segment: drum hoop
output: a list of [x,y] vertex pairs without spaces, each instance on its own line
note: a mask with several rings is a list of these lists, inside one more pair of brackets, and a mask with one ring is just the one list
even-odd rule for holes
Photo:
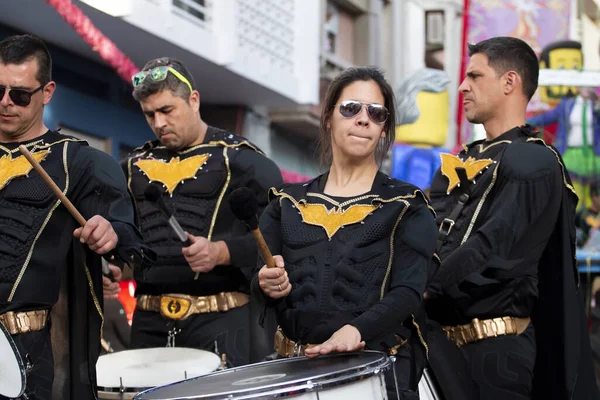
[[9,344],[12,349],[18,364],[20,370],[22,387],[21,391],[17,397],[18,398],[22,396],[26,390],[27,380],[25,365],[22,357],[12,337],[1,321],[0,323],[0,329],[6,338]]
[[152,386],[138,387],[112,387],[98,386],[98,391],[100,392],[111,393],[139,393],[147,390],[153,388]]
[[425,369],[424,367],[422,378],[424,382],[432,394],[435,399],[442,399],[442,397],[439,392],[439,389],[432,378],[433,373],[434,372],[429,369],[431,368],[426,367]]
[[[361,353],[373,353],[380,354],[385,357],[381,359],[369,362],[359,366],[346,368],[341,370],[315,376],[308,379],[297,380],[292,380],[288,382],[266,385],[260,388],[245,390],[241,389],[225,393],[201,395],[196,399],[211,400],[222,399],[224,394],[236,400],[256,399],[259,394],[261,399],[276,398],[280,395],[292,391],[296,394],[318,391],[316,390],[327,389],[365,379],[365,377],[370,376],[377,375],[391,366],[391,362],[387,356],[383,353],[375,351],[364,351]],[[243,366],[226,370],[229,374],[241,369],[246,369],[260,365],[272,363],[272,360]],[[175,383],[149,389],[136,395],[133,399],[139,399],[140,396],[146,393],[151,393],[166,387],[172,386],[180,382]],[[212,375],[222,373],[218,371],[206,375],[186,380],[187,381],[210,377]],[[325,380],[317,382],[312,381],[321,377],[328,377]],[[348,374],[349,371],[355,372]]]

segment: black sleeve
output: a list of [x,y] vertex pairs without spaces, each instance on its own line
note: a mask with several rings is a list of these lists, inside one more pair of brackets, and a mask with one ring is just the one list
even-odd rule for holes
[[362,340],[368,341],[394,329],[400,323],[416,312],[422,301],[422,296],[427,282],[428,270],[435,248],[437,231],[434,217],[422,199],[415,199],[406,214],[401,220],[395,235],[389,290],[378,303],[353,320],[350,324],[356,327],[361,334]]
[[468,239],[459,247],[442,260],[441,265],[428,288],[428,292],[434,296],[462,282],[471,274],[484,271],[488,265],[510,259],[510,253],[513,248],[524,236],[535,221],[546,213],[556,215],[560,206],[561,196],[557,194],[563,191],[563,176],[555,156],[551,151],[537,144],[517,144],[508,147],[498,167],[497,186],[494,190],[492,203],[483,223],[479,229],[473,231]]
[[[279,202],[280,198],[276,198],[272,200],[264,211],[260,219],[259,227],[272,255],[281,255],[282,250],[281,235],[281,210]],[[261,255],[259,254],[256,268],[253,275],[251,285],[251,293],[258,300],[270,302],[276,302],[276,301],[265,296],[260,287],[258,281],[258,273],[259,271],[265,263]]]
[[[244,184],[248,187],[253,190],[257,198],[259,206],[259,218],[268,203],[268,190],[272,187],[277,187],[281,185],[283,181],[280,170],[274,162],[265,156],[253,150],[242,147],[231,161],[232,165],[232,169],[242,171],[250,177]],[[246,270],[250,264],[250,269],[246,275],[250,278],[252,274],[253,267],[253,263],[248,263],[248,257],[257,253],[257,247],[254,239],[251,233],[245,235],[230,237],[224,240],[229,250],[230,256],[230,264],[235,267]]]
[[134,208],[127,187],[125,177],[119,163],[107,154],[88,146],[81,146],[76,154],[70,167],[71,175],[75,184],[70,199],[86,220],[95,215],[100,215],[110,222],[118,237],[117,247],[111,252],[104,256],[110,262],[123,267],[125,263],[135,266],[143,266],[154,261],[155,254],[144,244],[141,234],[134,224]]

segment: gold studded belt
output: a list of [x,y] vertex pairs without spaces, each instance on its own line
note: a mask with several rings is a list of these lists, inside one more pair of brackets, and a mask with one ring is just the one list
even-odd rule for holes
[[159,296],[145,295],[138,296],[137,301],[136,308],[143,311],[160,312],[163,317],[178,320],[182,320],[187,318],[193,314],[198,314],[218,312],[225,312],[231,309],[242,307],[249,302],[249,297],[247,294],[238,292],[223,292],[215,295],[203,296],[194,296],[182,294],[167,294]]
[[458,347],[485,339],[501,336],[510,335],[518,335],[524,332],[530,322],[530,318],[501,317],[499,318],[489,319],[485,320],[473,319],[470,324],[455,326],[443,326],[442,329],[446,333],[447,337],[456,343]]
[[301,345],[295,342],[288,338],[283,332],[280,327],[278,327],[274,337],[274,347],[279,355],[286,358],[298,356],[303,356],[306,349],[317,346],[313,344]]
[[34,310],[36,311],[18,312],[8,312],[0,315],[0,323],[2,323],[10,334],[13,335],[42,330],[46,326],[48,314],[48,310]]

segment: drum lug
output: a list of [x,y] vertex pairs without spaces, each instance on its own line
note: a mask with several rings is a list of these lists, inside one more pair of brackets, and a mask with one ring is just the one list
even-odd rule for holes
[[34,366],[32,362],[31,361],[29,354],[26,354],[25,357],[26,363],[25,367],[26,371],[26,374],[29,375]]
[[182,329],[176,329],[175,327],[168,331],[168,335],[167,346],[165,346],[169,348],[171,347],[175,347],[175,336],[182,331],[180,330]]
[[296,357],[301,355],[302,349],[302,345],[297,342],[294,345],[293,350],[292,357]]

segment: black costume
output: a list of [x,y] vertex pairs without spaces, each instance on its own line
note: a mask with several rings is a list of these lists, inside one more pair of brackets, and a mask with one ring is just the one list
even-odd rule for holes
[[[347,324],[356,326],[368,349],[397,353],[396,371],[400,390],[406,396],[414,395],[424,366],[427,346],[423,338],[419,323],[414,315],[419,311],[427,277],[427,268],[433,254],[435,245],[435,227],[433,215],[422,192],[413,186],[390,178],[379,171],[369,192],[352,198],[331,197],[323,193],[327,175],[322,175],[304,184],[285,185],[280,191],[272,189],[272,200],[260,220],[260,228],[272,253],[283,257],[292,288],[287,298],[275,300],[265,296],[259,286],[257,272],[253,282],[253,292],[277,311],[277,321],[285,337],[300,345],[319,344],[328,340],[332,334]],[[386,379],[389,395],[395,399],[394,377],[390,374]]]
[[[531,322],[521,334],[486,338],[460,347],[460,353],[454,344],[429,342],[432,348],[430,362],[448,400],[454,399],[453,388],[457,385],[472,392],[472,398],[493,399],[531,398],[598,399],[598,393],[592,374],[591,353],[575,261],[575,228],[573,223],[577,198],[558,153],[535,136],[529,125],[512,129],[492,141],[478,141],[468,145],[458,156],[442,155],[442,168],[435,175],[431,188],[431,198],[440,228],[437,248],[442,263],[427,289],[432,300],[426,302],[428,316],[443,326],[456,326],[470,323],[475,318],[482,320],[504,317],[531,318]],[[436,353],[436,349],[443,347],[447,350]],[[462,374],[463,382],[454,379]]]
[[[146,241],[158,254],[156,265],[145,273],[135,271],[138,305],[133,318],[131,344],[133,348],[165,347],[171,332],[175,333],[175,345],[225,353],[232,366],[246,365],[251,359],[263,358],[268,349],[262,329],[250,325],[250,303],[225,312],[209,312],[192,314],[185,319],[176,319],[156,309],[140,309],[140,296],[149,295],[156,299],[168,294],[178,294],[194,296],[209,296],[227,293],[243,294],[248,301],[249,284],[255,264],[257,251],[254,239],[243,223],[235,218],[229,207],[228,196],[234,189],[245,186],[252,188],[259,199],[260,211],[266,206],[268,188],[282,183],[281,173],[275,164],[245,139],[234,134],[209,126],[202,144],[176,152],[169,150],[156,141],[150,142],[135,151],[124,166],[129,180],[129,188],[137,210],[138,224]],[[182,253],[182,244],[159,209],[144,198],[144,192],[151,181],[162,183],[164,200],[184,230],[195,236],[202,236],[213,241],[224,240],[229,250],[232,265],[218,266],[206,273],[200,273],[197,279]],[[251,357],[250,342],[255,343],[252,350],[261,354]],[[175,309],[179,310],[180,304],[174,304]]]
[[85,142],[50,131],[35,139],[20,143],[0,143],[0,315],[7,319],[7,312],[28,312],[36,310],[52,310],[49,320],[41,330],[14,334],[13,338],[29,368],[26,395],[33,399],[94,399],[96,390],[95,364],[100,352],[103,296],[102,298],[101,258],[72,236],[78,224],[18,149],[19,144],[24,144],[54,181],[86,219],[99,214],[110,222],[118,236],[118,247],[104,257],[121,267],[124,262],[141,265],[153,255],[141,243],[141,236],[134,224],[134,213],[123,175],[117,162],[108,155],[87,146]]

